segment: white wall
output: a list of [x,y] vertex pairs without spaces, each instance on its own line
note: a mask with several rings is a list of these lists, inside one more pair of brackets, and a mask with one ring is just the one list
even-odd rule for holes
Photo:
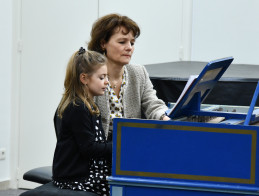
[[193,4],[193,18],[192,41],[192,60],[206,61],[229,56],[233,56],[235,60],[233,63],[244,64],[255,64],[259,65],[259,14],[258,10],[259,6],[259,1],[257,0],[195,0]]
[[0,44],[1,42],[0,49],[0,90],[1,94],[0,99],[0,148],[6,148],[6,160],[0,160],[0,182],[10,180],[10,142],[11,126],[10,128],[11,122],[11,110],[10,112],[11,104],[11,88],[12,54],[12,1],[0,0]]
[[20,105],[20,126],[19,130],[20,134],[19,143],[19,186],[25,188],[30,188],[29,182],[22,180],[22,175],[28,170],[36,167],[52,165],[52,161],[56,142],[53,120],[54,114],[63,93],[63,84],[67,62],[72,54],[81,46],[85,46],[88,38],[90,34],[91,26],[98,17],[98,2],[91,0],[54,0],[22,0],[22,18],[21,35],[22,47],[21,60]]

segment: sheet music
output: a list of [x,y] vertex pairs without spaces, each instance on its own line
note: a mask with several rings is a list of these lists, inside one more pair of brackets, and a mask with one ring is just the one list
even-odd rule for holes
[[182,98],[186,93],[187,91],[191,86],[195,80],[198,76],[199,75],[191,75],[188,80],[184,88],[177,101],[173,107],[174,108],[169,109],[169,112],[168,110],[167,115],[170,115],[174,110]]

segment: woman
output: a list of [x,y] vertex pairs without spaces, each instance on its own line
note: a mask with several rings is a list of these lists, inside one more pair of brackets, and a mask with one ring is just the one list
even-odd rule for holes
[[153,119],[167,120],[171,119],[164,114],[167,108],[162,100],[158,99],[155,91],[144,66],[136,65],[130,65],[129,63],[134,51],[134,43],[140,34],[140,30],[137,24],[132,20],[126,16],[122,16],[117,14],[109,14],[98,19],[93,25],[91,33],[91,39],[88,45],[88,50],[93,50],[106,55],[107,59],[108,79],[109,79],[108,90],[104,96],[98,97],[96,98],[96,102],[102,114],[102,119],[105,135],[111,140],[112,136],[113,122],[113,118],[117,117],[132,118],[141,118],[142,110],[147,119]]
[[65,189],[69,189],[83,191],[89,191],[99,195],[105,196],[109,196],[109,186],[106,178],[111,172],[111,164],[112,144],[106,140],[102,126],[100,112],[94,101],[94,96],[103,95],[106,89],[108,83],[107,76],[106,58],[102,55],[93,51],[86,51],[82,48],[73,55],[68,63],[64,85],[65,91],[58,107],[54,120],[57,137],[57,142],[53,162],[53,183],[60,188]]

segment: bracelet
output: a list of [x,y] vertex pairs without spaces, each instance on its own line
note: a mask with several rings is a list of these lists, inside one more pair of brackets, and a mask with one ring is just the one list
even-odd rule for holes
[[160,118],[160,120],[164,120],[163,119],[166,115],[167,114],[162,114]]

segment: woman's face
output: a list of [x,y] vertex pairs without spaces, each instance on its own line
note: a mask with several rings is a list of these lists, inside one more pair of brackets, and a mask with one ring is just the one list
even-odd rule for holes
[[123,66],[123,65],[128,64],[129,64],[132,55],[134,51],[134,47],[135,39],[133,35],[133,32],[131,31],[127,34],[125,34],[127,31],[125,27],[121,26],[116,29],[114,34],[111,36],[108,42],[103,44],[102,46],[106,51],[106,56],[108,60],[109,63],[111,63]]

